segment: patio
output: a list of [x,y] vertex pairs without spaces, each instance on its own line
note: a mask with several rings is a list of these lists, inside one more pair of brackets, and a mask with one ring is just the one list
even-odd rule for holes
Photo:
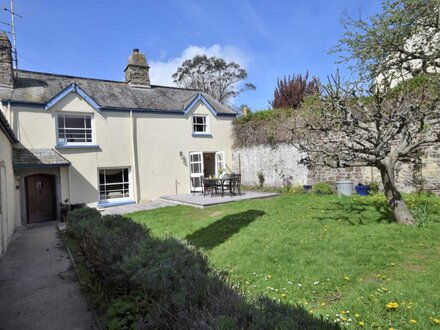
[[224,196],[218,195],[211,196],[209,195],[204,196],[200,193],[195,193],[175,195],[161,196],[160,198],[166,201],[178,204],[187,205],[202,208],[210,206],[233,202],[245,200],[258,199],[273,197],[279,195],[278,193],[262,192],[247,191],[243,192],[239,195],[230,196],[229,194],[225,194]]

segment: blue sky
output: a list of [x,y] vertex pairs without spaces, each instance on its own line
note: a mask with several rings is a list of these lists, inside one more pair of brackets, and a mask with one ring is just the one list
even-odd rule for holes
[[[323,79],[336,70],[336,55],[327,55],[328,50],[342,37],[343,31],[340,20],[344,11],[355,17],[361,13],[364,17],[380,11],[380,0],[287,0],[283,1],[221,0],[213,1],[201,0],[123,1],[80,0],[72,1],[40,0],[15,0],[16,12],[25,17],[17,20],[17,44],[19,56],[19,68],[24,69],[115,80],[123,80],[123,73],[128,57],[134,47],[146,54],[150,66],[152,84],[172,85],[171,75],[184,59],[203,52],[240,63],[249,73],[248,81],[257,85],[257,90],[244,93],[235,100],[236,105],[247,104],[254,110],[268,108],[268,101],[272,99],[277,78],[285,75],[309,72]],[[9,16],[2,9],[1,21],[9,21]],[[1,7],[9,7],[9,1],[0,0]]]

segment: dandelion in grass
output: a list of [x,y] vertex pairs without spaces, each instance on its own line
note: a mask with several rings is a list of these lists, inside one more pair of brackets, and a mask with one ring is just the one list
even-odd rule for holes
[[412,324],[416,324],[417,322],[417,320],[413,319],[412,318],[409,322]]
[[348,276],[344,276],[344,280],[349,281],[350,279],[350,277]]
[[440,319],[436,318],[430,317],[430,319],[434,324],[439,325],[440,325]]
[[365,322],[363,321],[359,321],[358,323],[361,327],[365,326]]
[[386,305],[386,307],[390,310],[396,310],[399,306],[400,305],[396,302],[388,302]]

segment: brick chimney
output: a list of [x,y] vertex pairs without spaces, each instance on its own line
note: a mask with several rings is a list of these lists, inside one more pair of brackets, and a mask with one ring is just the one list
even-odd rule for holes
[[125,73],[125,81],[131,85],[140,86],[149,88],[150,86],[149,71],[149,67],[145,55],[139,52],[139,49],[134,49],[132,54],[129,57],[127,66],[124,71]]
[[11,44],[9,39],[5,32],[0,32],[0,87],[6,87],[13,88],[14,84],[14,74],[13,70],[12,59]]

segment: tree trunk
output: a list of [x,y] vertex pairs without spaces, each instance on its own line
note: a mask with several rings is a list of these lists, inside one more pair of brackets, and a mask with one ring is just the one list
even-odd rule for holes
[[416,223],[410,211],[397,188],[396,189],[394,171],[396,162],[391,160],[385,160],[379,168],[380,171],[386,199],[389,206],[392,210],[396,219],[399,224],[408,225],[415,225]]

